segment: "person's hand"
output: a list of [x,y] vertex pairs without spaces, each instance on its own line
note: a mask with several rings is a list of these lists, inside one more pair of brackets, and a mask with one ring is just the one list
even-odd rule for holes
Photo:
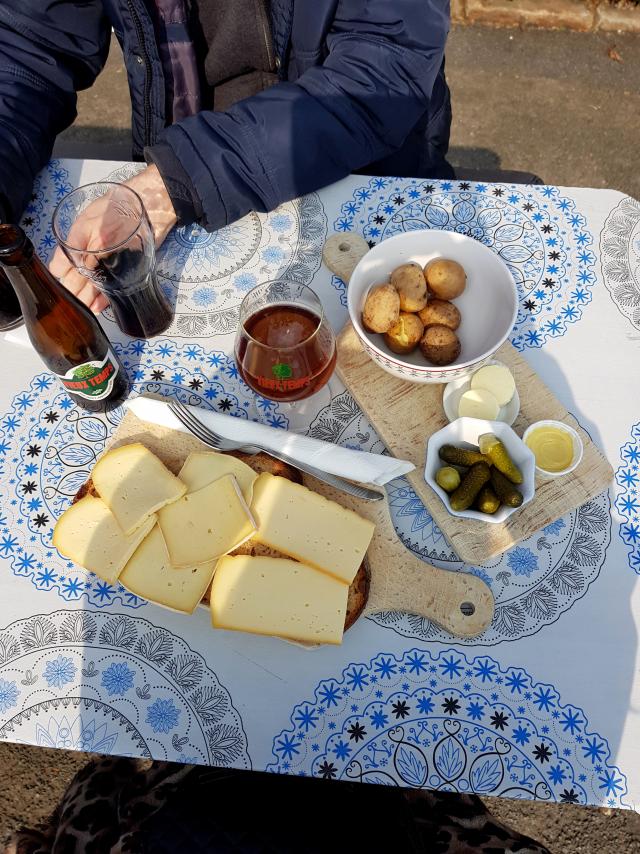
[[[150,165],[125,183],[139,194],[147,212],[154,234],[156,248],[160,246],[177,220],[171,200],[156,165]],[[122,219],[114,215],[107,197],[97,200],[87,207],[75,222],[69,234],[69,244],[75,248],[91,250],[104,245],[118,245],[118,233],[122,228]],[[49,265],[50,272],[97,315],[109,304],[107,298],[100,293],[93,281],[81,273],[58,246]]]

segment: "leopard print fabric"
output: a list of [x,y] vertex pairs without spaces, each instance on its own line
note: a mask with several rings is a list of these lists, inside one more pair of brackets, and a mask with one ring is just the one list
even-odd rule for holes
[[49,821],[40,827],[32,829],[23,828],[9,841],[4,854],[127,854],[138,851],[136,838],[141,826],[164,806],[170,794],[178,788],[191,771],[193,767],[161,762],[148,762],[115,757],[105,757],[91,762],[77,773]]
[[[313,854],[317,852],[391,852],[395,854],[549,854],[546,848],[495,820],[476,796],[395,789],[354,783],[338,783],[149,761],[106,757],[91,762],[76,775],[50,820],[38,828],[18,830],[5,848],[5,854],[163,854],[218,852],[241,854]],[[343,834],[317,820],[319,815],[345,819],[347,830]],[[357,822],[358,816],[374,816],[369,837],[364,822]],[[291,819],[283,820],[283,803]]]

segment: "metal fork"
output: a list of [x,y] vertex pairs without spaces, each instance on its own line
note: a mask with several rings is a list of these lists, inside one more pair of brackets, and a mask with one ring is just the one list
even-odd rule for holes
[[192,434],[205,444],[221,452],[237,450],[242,450],[251,455],[263,452],[274,458],[290,465],[348,494],[364,500],[377,501],[384,499],[384,494],[375,490],[362,486],[354,484],[338,476],[323,471],[293,458],[281,452],[276,453],[272,450],[255,445],[249,445],[223,437],[213,431],[192,413],[189,407],[178,401],[169,403],[169,409]]

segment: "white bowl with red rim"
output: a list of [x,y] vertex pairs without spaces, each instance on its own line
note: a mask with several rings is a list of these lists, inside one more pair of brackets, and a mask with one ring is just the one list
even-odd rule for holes
[[[518,295],[515,282],[506,264],[498,254],[474,239],[455,232],[425,229],[392,236],[374,247],[359,261],[350,278],[347,293],[348,309],[351,321],[366,352],[379,366],[392,375],[415,383],[446,383],[470,375],[491,358],[511,333],[518,314]],[[369,289],[387,281],[392,271],[401,264],[415,262],[423,266],[439,257],[457,261],[465,269],[467,280],[465,291],[453,301],[461,313],[462,321],[457,332],[461,345],[461,355],[450,365],[440,367],[427,362],[419,348],[404,357],[394,353],[385,344],[383,335],[366,331],[361,322],[362,311]]]

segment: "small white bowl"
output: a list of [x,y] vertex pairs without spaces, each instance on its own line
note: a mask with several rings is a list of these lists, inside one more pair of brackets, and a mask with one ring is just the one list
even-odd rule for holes
[[[499,254],[473,238],[454,232],[432,229],[421,229],[395,235],[382,241],[363,256],[350,277],[347,293],[348,311],[355,330],[367,354],[384,370],[399,378],[418,383],[445,383],[471,374],[485,363],[508,338],[516,321],[519,305],[516,284],[507,266]],[[406,356],[399,356],[387,348],[383,335],[370,333],[362,327],[361,316],[368,291],[372,286],[385,282],[396,267],[407,262],[416,262],[422,266],[438,258],[448,258],[456,261],[464,267],[467,277],[466,290],[453,302],[461,312],[462,320],[457,332],[461,345],[461,355],[450,365],[439,367],[426,361],[419,349]]]
[[542,468],[536,464],[536,472],[541,478],[552,479],[562,477],[574,471],[581,462],[583,455],[583,443],[577,431],[568,425],[562,422],[553,420],[541,420],[530,425],[526,430],[522,439],[526,443],[527,436],[536,429],[542,427],[556,427],[569,435],[572,441],[573,447],[573,455],[571,463],[566,469],[558,472],[550,472]]
[[[458,412],[460,400],[463,394],[471,388],[472,375],[451,382],[446,385],[443,394],[443,408],[448,421],[452,422],[459,417]],[[500,409],[496,420],[505,423],[510,426],[513,424],[519,413],[520,407],[520,399],[516,388],[511,401]],[[485,365],[498,365],[506,367],[503,363],[497,360],[489,360]]]
[[485,433],[493,433],[502,441],[513,461],[523,474],[523,483],[517,487],[523,495],[522,507],[533,499],[535,492],[535,456],[508,424],[497,421],[488,421],[464,417],[457,419],[431,436],[428,441],[424,478],[441,500],[450,514],[456,516],[491,523],[503,523],[515,512],[520,509],[502,505],[495,514],[491,515],[474,510],[458,511],[451,510],[448,494],[435,482],[435,476],[439,468],[447,464],[440,460],[438,453],[440,448],[447,443],[462,447],[478,446],[478,438]]

